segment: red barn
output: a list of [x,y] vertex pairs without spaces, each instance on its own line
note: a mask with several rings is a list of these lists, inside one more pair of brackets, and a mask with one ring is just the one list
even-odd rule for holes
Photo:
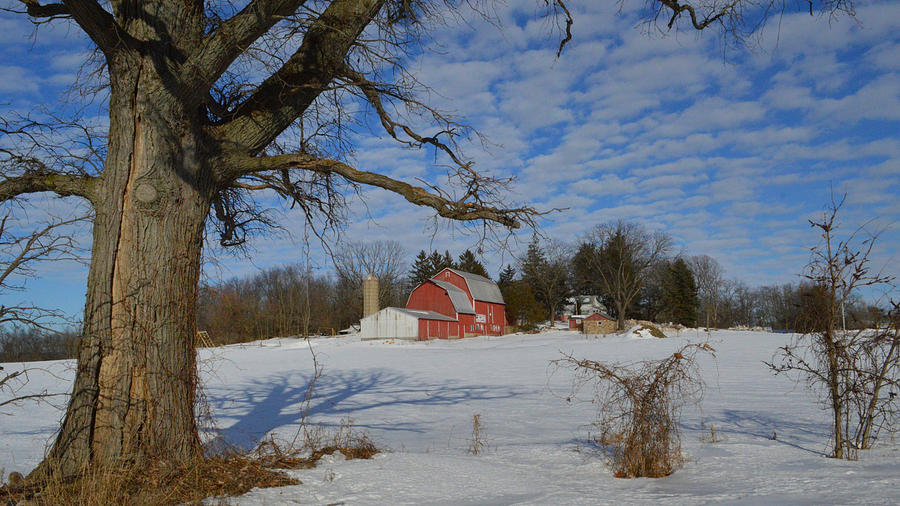
[[407,304],[407,309],[430,311],[452,318],[458,322],[458,335],[447,336],[437,332],[432,333],[426,325],[424,331],[421,326],[419,339],[455,337],[463,337],[475,335],[502,335],[505,331],[505,304],[498,286],[491,280],[482,276],[450,268],[446,268],[427,281],[421,284],[412,291]]

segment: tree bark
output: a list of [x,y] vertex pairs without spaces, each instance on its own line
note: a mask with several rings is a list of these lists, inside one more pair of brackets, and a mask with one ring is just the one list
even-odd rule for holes
[[195,317],[204,225],[214,192],[208,168],[202,165],[202,133],[191,113],[168,90],[149,58],[127,58],[111,66],[110,136],[106,166],[96,194],[92,253],[85,309],[84,333],[71,400],[57,441],[36,473],[77,475],[88,466],[138,463],[157,457],[173,462],[186,462],[200,455],[200,444],[194,417],[195,381]]

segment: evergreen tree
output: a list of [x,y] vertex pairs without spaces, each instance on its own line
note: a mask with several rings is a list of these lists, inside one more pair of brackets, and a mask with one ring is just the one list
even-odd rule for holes
[[455,264],[451,255],[446,249],[441,261],[440,265],[436,265],[435,273],[439,272],[445,268],[457,268],[456,264]]
[[547,319],[552,323],[557,307],[564,302],[570,293],[569,282],[569,256],[560,245],[551,244],[549,250],[550,254],[539,246],[536,237],[529,246],[525,256],[521,263],[522,280],[530,286],[534,294],[535,299],[546,308]]
[[460,254],[458,263],[456,264],[456,268],[462,271],[471,273],[483,276],[487,278],[490,278],[487,270],[482,263],[478,261],[473,253],[467,249],[464,253]]
[[544,311],[541,305],[537,301],[531,288],[526,282],[519,280],[510,280],[510,282],[504,285],[501,290],[506,306],[506,317],[509,324],[527,328],[533,327],[544,317]]
[[663,289],[666,306],[665,314],[674,322],[690,327],[696,326],[699,305],[698,290],[693,274],[684,259],[678,258],[668,266]]
[[451,268],[456,267],[448,250],[442,255],[436,250],[429,255],[430,269],[429,278],[446,268]]
[[637,318],[652,321],[658,321],[663,317],[667,318],[667,302],[664,289],[667,278],[670,265],[669,261],[666,259],[658,262],[651,266],[642,287],[637,301],[629,311],[634,314]]
[[578,247],[578,249],[572,259],[572,276],[573,290],[580,295],[600,295],[600,290],[597,271],[599,263],[599,251],[596,245],[590,242],[583,242]]
[[409,275],[409,280],[413,288],[431,278],[443,269],[449,267],[451,268],[456,267],[448,250],[443,255],[437,251],[433,251],[428,255],[423,249],[417,256],[411,269]]
[[498,286],[502,291],[505,287],[510,285],[514,281],[516,273],[515,269],[508,264],[504,270],[500,272],[498,282]]
[[411,287],[415,287],[427,280],[433,275],[430,258],[423,249],[417,256],[409,273],[409,280]]

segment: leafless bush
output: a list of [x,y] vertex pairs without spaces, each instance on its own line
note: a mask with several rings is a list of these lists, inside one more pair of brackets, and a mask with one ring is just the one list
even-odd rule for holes
[[647,477],[664,477],[675,471],[682,464],[679,423],[682,406],[690,400],[699,400],[704,388],[696,358],[699,353],[714,353],[714,349],[707,344],[689,344],[664,359],[625,364],[607,364],[585,359],[579,360],[567,355],[562,359],[554,361],[555,365],[574,369],[576,375],[574,385],[576,390],[589,385],[594,388],[593,402],[599,407],[599,420],[595,423],[599,430],[598,442],[611,450],[611,462],[615,476],[622,478]]
[[256,459],[268,468],[285,469],[307,469],[315,467],[319,460],[326,455],[341,453],[347,460],[358,459],[369,459],[381,451],[371,439],[367,433],[355,429],[352,420],[344,417],[336,430],[326,430],[321,427],[313,427],[306,431],[301,445],[296,445],[296,440],[288,443],[269,438],[260,443],[252,453]]
[[810,220],[810,224],[821,233],[821,243],[812,250],[812,257],[805,275],[811,286],[805,295],[804,305],[808,309],[800,314],[806,319],[797,325],[806,332],[779,349],[769,366],[775,374],[792,374],[822,395],[822,402],[832,414],[832,457],[856,459],[859,450],[871,448],[882,428],[893,430],[898,416],[897,395],[900,382],[900,306],[892,301],[887,324],[872,330],[846,330],[842,315],[845,304],[853,298],[856,291],[864,287],[891,286],[893,279],[880,273],[871,271],[869,258],[878,236],[860,227],[843,239],[837,239],[837,215],[843,201],[833,202],[821,221]]

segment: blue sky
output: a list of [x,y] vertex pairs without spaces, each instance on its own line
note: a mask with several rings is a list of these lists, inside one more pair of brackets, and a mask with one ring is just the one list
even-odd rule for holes
[[[871,229],[884,229],[874,264],[900,275],[900,207],[895,204],[900,188],[900,2],[859,2],[857,19],[810,17],[808,13],[788,13],[762,30],[762,42],[752,50],[726,50],[713,32],[647,33],[632,10],[617,13],[617,2],[585,2],[574,6],[574,39],[557,60],[555,35],[536,14],[535,0],[515,0],[498,6],[499,29],[473,15],[463,23],[451,21],[434,32],[434,41],[407,63],[412,73],[432,89],[428,103],[456,114],[489,138],[487,150],[476,141],[462,147],[478,168],[499,176],[516,176],[509,198],[543,209],[565,207],[541,221],[542,232],[551,238],[574,242],[594,225],[623,217],[672,234],[679,252],[711,255],[723,265],[727,276],[755,285],[795,281],[817,239],[806,219],[820,216],[832,192],[849,195],[840,221],[849,228],[868,222]],[[0,17],[0,103],[5,110],[27,111],[38,104],[56,105],[75,76],[88,46],[78,32],[65,26],[41,29],[33,40],[31,24],[4,13]],[[406,247],[410,260],[421,249],[450,249],[454,254],[474,245],[475,239],[445,225],[433,236],[429,213],[381,190],[364,189],[352,203],[345,237],[355,240],[397,239]],[[298,213],[265,200],[280,215],[285,231],[254,239],[250,258],[236,257],[212,248],[207,251],[206,277],[211,280],[246,274],[260,268],[303,260],[303,227]],[[384,136],[362,131],[356,138],[355,166],[409,180],[441,181],[431,153],[405,149]],[[77,313],[83,303],[86,269],[73,263],[43,267],[40,278],[27,281],[27,291],[0,295],[0,303],[28,301]],[[72,212],[70,201],[38,196],[27,211],[17,211],[22,227],[39,220],[45,208],[62,215]],[[531,240],[527,230],[505,251],[485,251],[484,260],[494,274]],[[329,266],[316,244],[312,246],[313,264],[324,273]],[[89,231],[81,230],[82,242],[87,245]]]

